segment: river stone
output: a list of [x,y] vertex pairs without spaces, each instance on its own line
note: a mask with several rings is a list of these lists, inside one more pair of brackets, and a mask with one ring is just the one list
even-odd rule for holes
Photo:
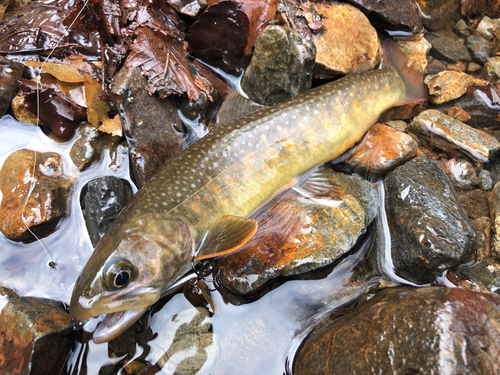
[[313,42],[302,37],[299,33],[288,27],[273,25],[265,28],[258,38],[252,59],[243,77],[241,84],[242,88],[251,100],[260,104],[270,106],[281,102],[311,88],[312,80],[312,75],[315,59],[316,49]]
[[399,40],[395,42],[403,51],[408,58],[408,65],[413,68],[423,73],[426,72],[428,61],[427,55],[432,47],[430,43],[426,39],[422,37],[421,39],[415,40]]
[[70,318],[60,302],[30,297],[21,298],[11,290],[0,287],[0,374],[31,374],[36,375],[64,373],[64,367],[66,359],[66,351],[69,344],[69,335],[72,330]]
[[335,374],[426,374],[431,375],[446,374],[500,374],[500,363],[497,358],[500,348],[500,297],[461,289],[440,287],[416,288],[404,288],[391,288],[383,290],[361,306],[340,317],[327,319],[322,325],[316,327],[302,344],[295,356],[293,371],[294,375]]
[[11,104],[11,102],[16,95],[19,90],[19,86],[17,80],[19,78],[21,78],[23,71],[23,67],[21,64],[12,61],[0,55],[0,117],[5,115]]
[[133,194],[130,184],[125,180],[112,176],[105,176],[88,182],[83,188],[80,196],[81,206],[89,235],[94,248],[100,240],[112,225],[119,214],[130,200]]
[[425,28],[429,30],[438,30],[443,28],[452,19],[457,7],[460,0],[416,0],[416,2],[419,6],[422,13],[422,21]]
[[128,68],[124,67],[114,76],[113,92],[123,96],[122,102],[117,104],[119,108],[125,134],[129,147],[134,176],[139,188],[143,186],[166,162],[174,158],[190,145],[201,137],[201,130],[195,125],[191,127],[183,124],[178,114],[177,108],[173,95],[162,100],[157,96],[151,96],[145,88],[147,80],[141,73],[141,68]]
[[102,148],[107,145],[111,148],[122,139],[119,137],[115,137],[97,130],[97,128],[89,123],[85,123],[76,128],[76,139],[70,151],[70,157],[77,168],[82,171],[89,167],[92,163],[94,161],[99,158]]
[[500,182],[497,182],[494,186],[491,193],[492,193],[491,197],[489,201],[493,204],[492,211],[493,209],[492,216],[493,220],[492,227],[493,231],[492,232],[492,240],[491,240],[493,256],[498,260],[500,260]]
[[[54,231],[61,218],[65,217],[67,213],[67,199],[72,181],[64,175],[61,156],[53,152],[40,153],[36,151],[36,168],[33,176],[35,152],[31,150],[22,149],[10,154],[5,161],[0,171],[0,190],[3,194],[2,203],[0,207],[0,231],[9,239],[13,241],[33,242],[37,239],[29,232],[26,226],[41,239]],[[35,184],[31,192],[32,180]]]
[[482,95],[483,93],[478,90],[471,90],[472,92],[462,96],[454,101],[447,103],[465,110],[472,118],[466,122],[474,128],[486,128],[495,127],[498,122],[497,120],[499,111],[489,107],[490,103],[485,102]]
[[424,82],[428,87],[431,102],[435,104],[441,104],[458,98],[465,94],[470,86],[474,85],[478,80],[471,76],[465,73],[453,71],[443,71],[433,75],[425,76]]
[[376,124],[367,132],[359,144],[349,151],[350,156],[342,161],[343,164],[361,173],[370,172],[376,174],[385,173],[390,171],[409,160],[417,156],[417,152],[418,144],[411,136],[386,125],[382,124]]
[[[251,239],[236,252],[221,257],[218,262],[220,280],[225,287],[237,293],[246,294],[253,292],[271,279],[281,276],[293,275],[310,271],[330,264],[350,250],[377,214],[378,204],[378,197],[370,183],[357,176],[349,176],[326,169],[322,176],[331,187],[314,197],[326,199],[324,204],[303,197],[292,190],[283,193],[263,208],[253,218],[259,223],[259,230]],[[341,201],[340,205],[334,202]]]
[[430,52],[431,56],[449,62],[467,61],[467,62],[471,61],[471,57],[467,48],[453,33],[449,32],[440,31],[438,32],[433,32],[426,34],[426,39],[433,47]]
[[478,189],[467,191],[458,191],[457,194],[459,197],[468,216],[473,220],[478,219],[482,217],[490,217],[490,210],[487,196],[485,192]]
[[482,170],[481,170],[478,176],[479,180],[479,187],[484,191],[489,191],[492,189],[493,185],[490,171],[484,169]]
[[437,161],[424,157],[418,157],[399,167],[388,175],[385,180],[386,200],[385,204],[391,237],[392,249],[392,258],[395,270],[402,278],[421,284],[428,283],[445,270],[464,262],[471,254],[476,246],[476,233],[452,185]]
[[453,27],[453,31],[460,37],[464,37],[465,38],[471,35],[471,31],[468,26],[464,19],[460,19]]
[[314,73],[320,75],[345,75],[354,70],[358,65],[363,64],[366,68],[375,66],[380,59],[379,52],[381,48],[376,30],[372,27],[365,15],[358,9],[348,4],[335,3],[331,4],[325,3],[307,3],[302,7],[309,13],[312,20],[314,15],[318,13],[321,17],[321,22],[324,28],[322,32],[312,35],[316,48],[316,64],[314,68]]
[[437,110],[432,109],[420,113],[408,126],[408,131],[417,135],[429,141],[432,134],[432,145],[445,151],[450,150],[457,150],[480,162],[485,163],[492,161],[500,149],[500,142],[493,136],[481,130],[473,128],[452,117],[442,113]]
[[483,78],[489,81],[496,83],[500,83],[500,56],[490,58],[486,64],[485,64],[481,73]]
[[347,0],[347,2],[352,4],[361,9],[374,23],[386,29],[405,30],[416,34],[422,30],[422,17],[414,0],[388,0],[384,1],[376,0]]
[[472,35],[467,38],[467,46],[473,53],[475,58],[482,64],[486,63],[490,57],[491,53],[490,43],[491,42],[479,35]]
[[460,190],[469,190],[474,188],[474,186],[479,184],[479,179],[477,175],[476,168],[468,161],[462,158],[458,159],[453,158],[445,162],[440,162],[443,168],[450,179],[454,186]]

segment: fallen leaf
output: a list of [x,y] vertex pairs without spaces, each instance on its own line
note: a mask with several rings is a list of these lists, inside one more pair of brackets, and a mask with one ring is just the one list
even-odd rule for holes
[[116,136],[122,136],[122,124],[119,116],[118,115],[111,119],[108,115],[112,107],[105,101],[99,98],[103,95],[100,83],[92,78],[89,74],[84,73],[84,83],[87,106],[87,120],[99,130]]
[[62,64],[47,62],[42,62],[28,61],[24,63],[26,66],[39,67],[44,71],[50,74],[59,80],[59,81],[76,83],[77,82],[84,82],[83,76],[79,73],[77,69],[71,66]]
[[85,97],[84,83],[74,83],[59,81],[57,83],[62,93],[69,99],[75,103],[82,107],[87,108]]
[[197,100],[200,94],[199,90],[195,84],[187,63],[184,47],[184,43],[170,36],[164,35],[154,31],[148,27],[144,27],[136,30],[137,38],[130,47],[132,51],[127,58],[125,65],[128,67],[135,67],[140,66],[148,79],[148,83],[146,88],[150,94],[157,92],[162,99],[172,94],[176,94],[180,95],[186,92],[190,100]]
[[233,72],[240,67],[248,40],[249,26],[249,21],[247,16],[243,11],[239,10],[237,5],[230,1],[223,1],[207,8],[205,12],[201,14],[197,21],[191,27],[189,33],[186,37],[191,53],[196,57],[211,65],[221,69],[227,72]]

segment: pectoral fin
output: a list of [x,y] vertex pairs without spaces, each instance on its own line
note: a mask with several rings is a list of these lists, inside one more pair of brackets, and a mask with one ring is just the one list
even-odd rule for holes
[[213,229],[209,231],[201,245],[199,250],[194,260],[199,260],[211,258],[226,254],[236,250],[248,241],[255,233],[257,229],[257,222],[254,220],[231,215],[222,215],[217,221]]

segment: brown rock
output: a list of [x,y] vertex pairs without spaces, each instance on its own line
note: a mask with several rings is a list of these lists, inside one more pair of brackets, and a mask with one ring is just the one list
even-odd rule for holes
[[463,121],[467,121],[471,119],[471,116],[463,109],[459,107],[452,107],[448,109],[448,116],[450,116],[455,118],[458,120]]
[[408,65],[417,70],[421,72],[425,72],[427,68],[427,55],[430,50],[432,46],[424,37],[418,40],[400,40],[396,42],[403,51],[408,58]]
[[408,135],[383,124],[375,124],[368,132],[357,146],[350,152],[351,156],[342,162],[353,168],[365,172],[371,172],[376,174],[388,172],[409,160],[417,156],[417,152],[418,144],[412,137]]
[[474,15],[486,15],[495,18],[500,16],[500,0],[461,0],[461,12],[463,16]]
[[482,66],[476,63],[472,62],[470,62],[467,67],[467,72],[472,73],[477,71],[481,69],[482,67]]
[[487,197],[485,192],[481,190],[477,189],[470,191],[456,191],[463,205],[465,210],[470,218],[474,220],[478,219],[482,217],[490,217],[490,211]]
[[459,0],[416,0],[416,1],[420,8],[423,15],[422,19],[424,27],[431,30],[438,30],[444,27],[451,19],[456,10]]
[[303,343],[296,355],[293,370],[294,375],[335,374],[378,374],[401,373],[441,374],[445,371],[454,374],[496,374],[500,372],[498,357],[500,349],[500,296],[472,292],[458,288],[430,287],[428,288],[390,288],[381,291],[362,306],[338,318],[331,318],[315,328]]
[[468,190],[479,184],[479,180],[475,169],[472,164],[465,160],[457,160],[453,158],[447,162],[442,164],[443,168],[454,185],[456,187],[463,190]]
[[466,68],[465,63],[461,61],[458,62],[454,64],[449,64],[445,67],[449,70],[460,72],[464,72]]
[[68,337],[72,329],[69,316],[64,310],[60,302],[52,301],[39,298],[21,298],[12,291],[0,286],[0,374],[57,374],[64,373],[64,368],[66,357],[66,352],[69,341]]
[[[32,242],[36,240],[26,227],[30,228],[39,238],[50,234],[56,227],[60,219],[66,215],[67,205],[67,199],[72,181],[64,176],[60,154],[51,152],[43,153],[36,153],[36,165],[34,175],[35,151],[22,149],[11,154],[4,163],[0,171],[0,190],[3,195],[0,215],[3,219],[0,224],[0,231],[8,238],[14,241]],[[32,190],[32,182],[35,182]]]
[[20,122],[30,123],[37,125],[37,118],[32,112],[25,108],[24,103],[24,96],[16,96],[12,101],[12,111],[16,119]]
[[313,35],[313,40],[316,46],[316,59],[315,74],[336,75],[344,75],[349,73],[361,64],[365,64],[369,67],[374,67],[380,59],[379,52],[381,48],[376,31],[371,25],[365,15],[356,8],[348,4],[306,3],[303,7],[307,14],[311,15],[315,12],[320,15],[324,31]]
[[483,78],[491,82],[498,83],[500,83],[500,56],[490,58],[486,64],[485,64],[481,73]]
[[478,129],[473,128],[459,121],[436,110],[431,109],[420,113],[408,126],[408,131],[417,134],[430,142],[432,136],[432,145],[443,150],[457,150],[466,154],[473,159],[482,162],[490,162],[492,158],[500,149],[500,142],[493,136]]
[[431,102],[435,104],[441,104],[458,98],[465,94],[468,88],[478,82],[474,77],[464,73],[453,71],[444,71],[431,76],[426,76],[424,82],[428,86]]
[[[10,107],[10,103],[16,95],[19,89],[17,79],[21,78],[23,71],[23,67],[21,64],[12,61],[0,55],[0,117],[4,115]],[[0,3],[0,22],[2,17],[2,13],[1,9],[2,5]]]

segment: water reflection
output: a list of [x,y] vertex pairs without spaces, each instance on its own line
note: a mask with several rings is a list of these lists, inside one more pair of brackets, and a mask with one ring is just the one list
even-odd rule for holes
[[110,151],[104,148],[102,158],[83,172],[79,172],[69,156],[69,152],[78,135],[68,142],[60,143],[49,138],[33,125],[20,123],[10,116],[5,116],[0,119],[0,168],[11,153],[19,149],[26,148],[40,152],[58,152],[62,157],[64,175],[76,179],[72,188],[68,217],[60,222],[55,233],[38,241],[28,244],[13,242],[0,235],[0,284],[14,290],[21,296],[32,296],[52,299],[69,302],[73,285],[91,253],[93,248],[90,242],[80,207],[79,198],[82,187],[89,181],[100,176],[109,175],[129,180],[133,184],[130,180],[126,149],[118,149],[118,154],[113,164]]

